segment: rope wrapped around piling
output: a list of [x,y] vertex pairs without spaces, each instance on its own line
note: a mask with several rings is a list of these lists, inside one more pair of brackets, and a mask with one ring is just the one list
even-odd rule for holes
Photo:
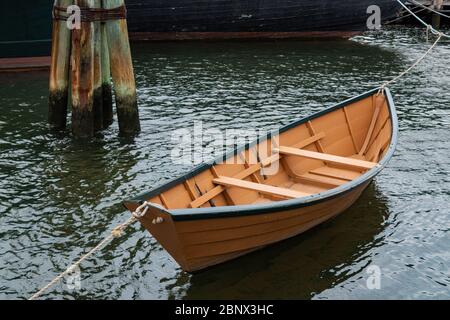
[[[125,5],[110,9],[100,8],[79,7],[81,15],[80,17],[82,22],[103,22],[113,20],[119,20],[127,18],[127,10]],[[53,19],[61,21],[67,21],[70,15],[67,13],[68,7],[53,6]]]

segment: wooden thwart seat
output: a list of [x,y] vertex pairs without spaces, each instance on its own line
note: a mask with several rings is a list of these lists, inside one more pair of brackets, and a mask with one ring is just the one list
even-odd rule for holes
[[[296,156],[312,159],[321,160],[327,163],[338,164],[348,166],[352,168],[366,170],[371,169],[378,164],[358,159],[336,156],[324,153],[309,151],[301,149],[316,142],[325,137],[325,133],[321,132],[296,144],[292,147],[288,147],[282,146],[274,150],[278,153],[271,156],[255,165],[251,165],[247,164],[245,169],[232,177],[217,177],[213,181],[218,186],[207,192],[191,202],[189,208],[196,208],[200,207],[212,199],[226,191],[230,187],[235,187],[258,192],[262,194],[281,198],[290,199],[304,197],[311,194],[308,193],[292,190],[244,180],[264,168],[282,159],[283,155]],[[342,185],[356,178],[360,173],[349,173],[344,170],[341,172],[333,172],[339,169],[327,168],[328,169],[320,168],[298,177],[301,180],[308,182],[314,182],[335,187]]]
[[368,170],[374,168],[377,164],[377,163],[337,156],[328,154],[310,151],[288,147],[281,146],[277,151],[281,154],[292,156],[297,156],[312,159],[325,161],[328,163],[332,163],[344,165],[357,168]]
[[288,189],[261,184],[227,177],[220,177],[213,180],[214,183],[228,187],[235,187],[255,191],[267,195],[291,199],[304,197],[310,195],[309,193],[300,192]]
[[[252,166],[242,171],[232,178],[239,179],[244,179],[255,173],[265,167],[266,167],[279,160],[280,158],[279,154],[276,154],[264,160],[260,163]],[[217,186],[200,197],[190,203],[189,208],[197,208],[224,192],[225,188],[221,186]]]
[[[253,175],[257,172],[266,167],[267,167],[281,159],[280,154],[275,154],[261,161],[261,163],[255,164],[250,166],[233,177],[235,179],[241,180]],[[223,193],[226,189],[226,187],[220,185],[215,187],[203,195],[192,201],[189,205],[190,208],[198,208],[205,204],[205,203]],[[316,142],[325,137],[325,133],[321,132],[293,145],[297,148],[303,148],[312,144]]]

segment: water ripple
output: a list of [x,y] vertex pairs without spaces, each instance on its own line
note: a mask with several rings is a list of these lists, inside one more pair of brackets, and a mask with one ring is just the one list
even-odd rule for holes
[[[206,126],[223,130],[247,128],[270,130],[367,90],[395,76],[407,67],[429,47],[421,30],[393,28],[357,37],[349,42],[299,42],[295,41],[138,44],[133,49],[143,133],[134,139],[119,138],[117,123],[87,144],[73,141],[68,134],[49,134],[46,128],[47,79],[45,74],[0,76],[0,270],[0,298],[14,299],[27,297],[94,245],[116,225],[128,217],[120,201],[182,174],[189,167],[170,164],[169,157],[174,144],[170,137],[174,129],[192,129],[195,121],[202,121]],[[228,298],[299,298],[303,299],[356,298],[446,298],[450,293],[449,244],[450,144],[448,138],[450,122],[448,81],[450,72],[445,63],[450,53],[449,43],[443,42],[417,70],[392,88],[400,119],[400,138],[398,150],[390,165],[347,213],[301,236],[194,276],[184,273],[154,239],[138,225],[82,266],[82,289],[74,293],[61,284],[55,287],[45,298],[164,299]],[[374,264],[380,266],[382,273],[382,290],[368,290],[366,268]]]

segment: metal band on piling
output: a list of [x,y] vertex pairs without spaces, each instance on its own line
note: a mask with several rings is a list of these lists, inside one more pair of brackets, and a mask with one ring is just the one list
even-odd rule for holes
[[[119,20],[127,18],[127,10],[125,5],[124,5],[111,9],[99,8],[80,7],[80,11],[81,15],[80,17],[82,22],[104,22],[112,20]],[[67,12],[68,8],[59,6],[53,6],[53,20],[60,20],[64,21],[68,20],[69,16]]]

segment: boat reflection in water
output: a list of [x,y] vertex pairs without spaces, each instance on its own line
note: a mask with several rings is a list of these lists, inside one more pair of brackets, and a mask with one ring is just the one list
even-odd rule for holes
[[382,235],[389,212],[389,206],[386,199],[374,182],[366,190],[358,201],[342,215],[321,225],[302,235],[285,241],[241,258],[191,276],[190,285],[185,294],[185,299],[197,299],[207,297],[211,299],[309,299],[327,289],[337,286],[359,273],[370,264],[371,256],[371,249],[384,240]]

